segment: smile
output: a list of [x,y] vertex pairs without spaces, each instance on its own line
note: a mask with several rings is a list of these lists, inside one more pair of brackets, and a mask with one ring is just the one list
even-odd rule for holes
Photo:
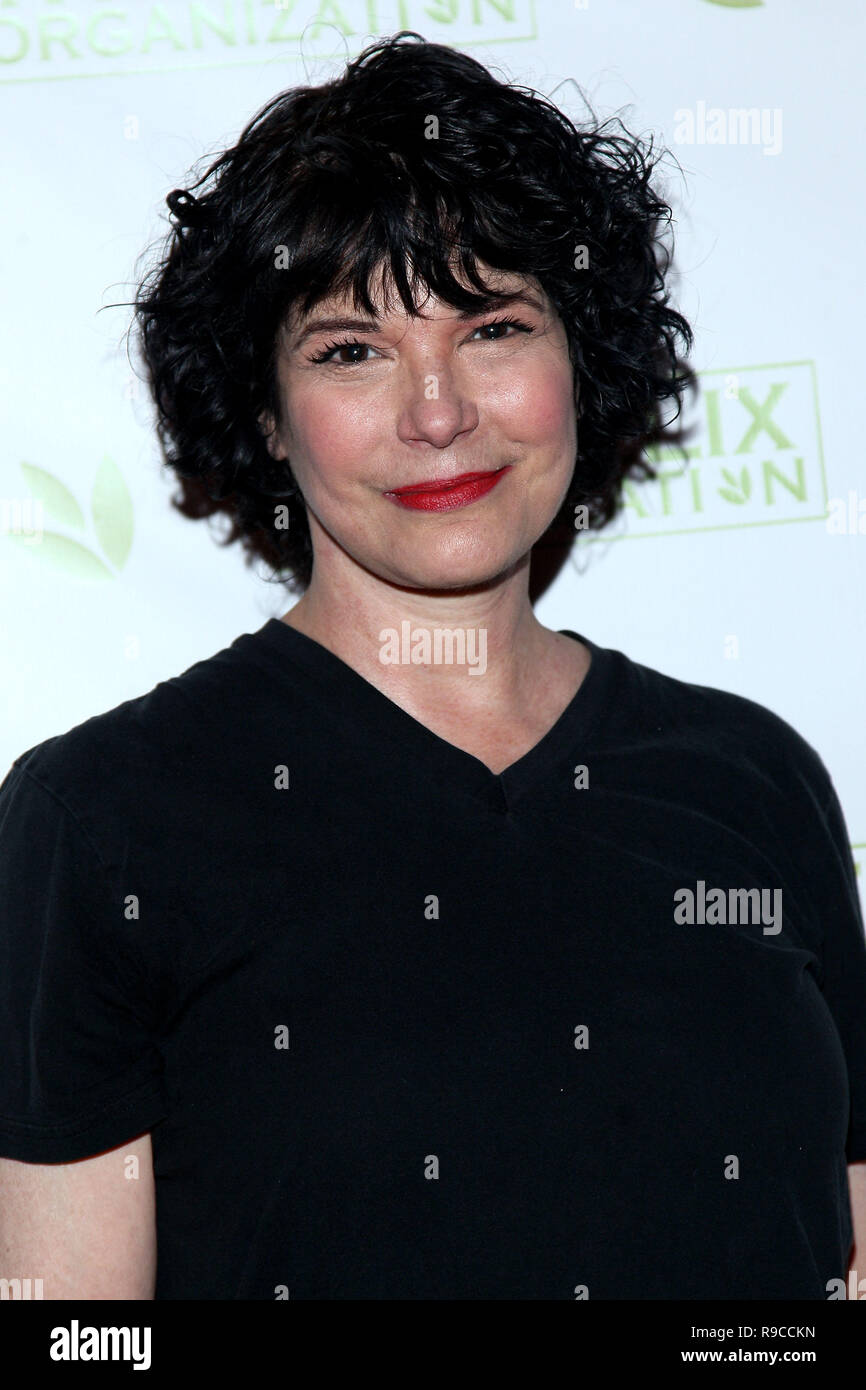
[[470,504],[491,490],[512,466],[507,465],[497,470],[467,473],[445,480],[431,480],[388,491],[385,495],[402,506],[420,510],[445,511]]

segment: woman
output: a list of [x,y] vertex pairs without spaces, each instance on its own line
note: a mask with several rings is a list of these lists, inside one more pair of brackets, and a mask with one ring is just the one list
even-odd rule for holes
[[535,94],[500,83],[473,59],[404,32],[367,49],[337,82],[278,95],[196,185],[168,197],[177,223],[135,303],[165,458],[183,482],[176,503],[189,518],[221,514],[248,552],[303,595],[293,608],[172,680],[20,755],[2,786],[3,1074],[0,1131],[8,1270],[46,1269],[46,1297],[204,1299],[823,1299],[847,1273],[855,1215],[864,1240],[862,1194],[850,1203],[846,1167],[866,1160],[866,954],[850,854],[835,790],[818,754],[781,718],[747,699],[674,680],[576,632],[550,632],[533,615],[528,577],[533,547],[559,525],[603,525],[615,513],[624,477],[651,474],[642,451],[691,378],[674,351],[692,330],[667,304],[659,227],[670,211],[650,188],[651,161],[635,140],[575,128]]

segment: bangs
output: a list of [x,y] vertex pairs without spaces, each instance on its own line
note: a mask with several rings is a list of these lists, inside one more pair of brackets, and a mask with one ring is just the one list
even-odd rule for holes
[[361,152],[346,150],[343,169],[317,169],[315,177],[303,181],[303,197],[294,199],[295,226],[288,228],[281,242],[291,259],[284,269],[280,309],[283,318],[306,318],[327,299],[341,300],[374,318],[382,305],[386,313],[400,304],[409,316],[418,316],[431,293],[459,312],[480,313],[512,300],[517,290],[497,288],[492,282],[502,275],[519,275],[538,282],[545,273],[529,237],[522,239],[511,209],[502,203],[491,211],[489,192],[475,202],[469,190],[432,178],[429,160],[420,170],[397,173],[392,157],[379,163],[361,162]]

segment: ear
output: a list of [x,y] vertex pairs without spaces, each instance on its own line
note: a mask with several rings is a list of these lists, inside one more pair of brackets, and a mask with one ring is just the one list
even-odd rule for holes
[[272,412],[265,411],[258,418],[258,427],[264,438],[268,451],[275,460],[283,460],[286,456],[275,430],[275,422]]

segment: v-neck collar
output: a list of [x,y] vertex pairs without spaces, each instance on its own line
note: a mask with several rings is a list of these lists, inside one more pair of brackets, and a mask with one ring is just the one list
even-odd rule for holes
[[397,704],[341,658],[314,639],[274,617],[255,632],[245,634],[236,642],[252,641],[272,659],[268,666],[285,680],[292,681],[293,669],[300,667],[321,691],[322,709],[330,708],[341,725],[368,743],[381,730],[392,758],[411,757],[413,773],[447,782],[450,789],[471,795],[495,812],[506,813],[516,801],[532,789],[543,792],[545,781],[567,777],[588,745],[588,738],[610,701],[609,692],[617,659],[624,659],[617,651],[599,646],[584,635],[568,629],[561,632],[583,643],[591,653],[591,663],[577,691],[551,728],[526,753],[499,773],[492,772],[482,760],[444,739]]

